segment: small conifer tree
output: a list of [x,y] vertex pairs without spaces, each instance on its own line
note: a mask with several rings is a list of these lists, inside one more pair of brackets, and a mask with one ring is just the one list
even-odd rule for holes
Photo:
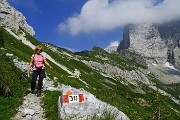
[[152,105],[151,103],[153,113],[150,120],[173,120],[174,117],[172,116],[170,107],[165,105],[166,101],[165,103],[166,99],[167,101],[166,97],[161,95],[159,91],[159,89],[157,86],[157,90],[153,94]]

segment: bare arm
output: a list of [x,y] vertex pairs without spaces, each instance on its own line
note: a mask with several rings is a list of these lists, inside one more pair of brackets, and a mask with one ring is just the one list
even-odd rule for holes
[[27,72],[28,76],[30,74],[30,70],[33,62],[33,59],[31,57],[29,64]]
[[46,60],[46,58],[44,61],[46,65],[50,67],[50,69],[54,69],[53,68]]

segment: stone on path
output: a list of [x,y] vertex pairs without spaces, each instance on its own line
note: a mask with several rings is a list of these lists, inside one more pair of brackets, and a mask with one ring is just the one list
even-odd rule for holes
[[18,112],[12,120],[46,120],[45,116],[43,112],[43,108],[41,107],[40,100],[41,102],[40,98],[42,97],[38,97],[34,94],[29,93],[28,95],[24,97],[24,100],[22,105],[18,108]]

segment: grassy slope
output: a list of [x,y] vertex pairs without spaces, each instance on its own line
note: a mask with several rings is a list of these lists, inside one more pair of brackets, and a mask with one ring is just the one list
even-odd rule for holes
[[[148,88],[144,89],[148,94],[149,95],[136,94],[131,91],[129,87],[125,86],[118,81],[115,81],[109,78],[106,78],[99,74],[99,72],[88,67],[81,62],[71,59],[67,60],[67,58],[63,57],[65,58],[54,58],[62,64],[63,64],[67,67],[72,69],[73,71],[72,67],[77,68],[80,70],[82,75],[81,78],[83,80],[90,85],[90,88],[86,88],[85,86],[82,86],[84,89],[90,92],[96,96],[96,97],[113,105],[117,107],[124,112],[132,119],[142,119],[146,118],[151,117],[152,111],[153,110],[149,107],[143,107],[136,102],[139,97],[144,99],[148,102],[149,102],[153,99],[153,95],[154,91],[149,89]],[[98,62],[104,63],[105,61],[96,58],[97,53],[100,53],[95,50],[96,51],[89,51],[84,54],[84,50],[83,52],[83,57],[79,56],[77,57],[80,59],[92,60]],[[113,60],[112,65],[114,65],[113,62],[119,62],[119,64],[123,63],[123,65],[119,65],[122,66],[125,70],[125,68],[129,69],[124,65],[124,61],[126,66],[130,61],[126,60],[121,59],[123,60],[118,61],[119,57],[117,56],[110,56],[107,52],[101,50],[103,53],[104,57],[112,58],[111,60],[112,62]],[[70,79],[65,76],[66,80],[60,81],[63,79],[59,79],[60,82],[63,83],[79,88],[81,86],[79,86],[81,82],[76,79]],[[131,70],[141,66],[136,63],[131,63]],[[110,84],[104,81],[108,79],[108,80],[113,82],[117,85]],[[53,52],[50,52],[53,57],[57,56],[59,55]],[[77,83],[72,83],[77,80]],[[82,54],[82,53],[78,53],[78,55]],[[147,68],[143,66],[142,66],[143,68]],[[73,53],[70,54],[74,55]]]
[[[3,120],[8,120],[17,112],[16,109],[22,102],[22,98],[23,96],[27,91],[28,84],[28,79],[27,79],[24,77],[23,76],[20,80],[20,76],[22,73],[14,64],[12,60],[12,58],[7,57],[6,54],[10,52],[8,48],[10,48],[7,46],[7,49],[0,49],[0,119]],[[6,41],[7,40],[14,42],[16,40],[5,31],[1,28],[0,29],[0,36],[1,41],[3,41],[0,46],[5,46],[7,45]],[[14,47],[12,50],[13,53],[19,53],[14,49],[18,46],[14,46]],[[18,52],[21,53],[21,51]],[[8,89],[6,88],[9,88],[9,91]],[[8,92],[6,91],[8,90]]]
[[[89,84],[89,88],[85,86],[82,82],[77,79],[73,78],[69,78],[67,72],[58,67],[54,64],[49,61],[52,66],[55,67],[53,71],[48,68],[47,69],[48,76],[52,77],[50,78],[56,77],[58,78],[58,82],[78,88],[83,88],[93,94],[98,98],[102,100],[115,106],[126,114],[133,120],[143,119],[147,119],[151,117],[153,113],[152,111],[152,107],[154,103],[152,101],[154,98],[154,91],[145,86],[142,85],[143,89],[148,94],[138,94],[131,91],[135,86],[128,86],[124,85],[119,81],[122,81],[122,78],[117,78],[117,81],[103,76],[97,70],[93,70],[85,65],[85,64],[79,61],[72,59],[65,55],[53,52],[52,50],[47,48],[45,44],[39,42],[31,36],[27,34],[27,39],[31,41],[35,45],[42,44],[45,48],[45,52],[49,54],[55,60],[66,67],[73,72],[74,68],[80,69],[81,73],[81,79]],[[131,70],[135,69],[138,67],[147,68],[143,66],[136,63],[123,58],[118,55],[114,54],[110,54],[103,50],[95,47],[92,51],[82,51],[84,52],[74,54],[66,50],[61,48],[56,49],[61,53],[64,51],[79,59],[83,60],[83,59],[96,61],[97,62],[103,63],[105,62],[109,64],[116,65],[122,69]],[[7,33],[5,31],[4,34],[5,43],[4,44],[6,49],[22,60],[28,62],[30,57],[34,52],[32,49],[25,45],[20,41],[16,39]],[[164,104],[169,104],[175,108],[180,111],[179,107],[175,104],[169,99],[165,99],[163,106],[167,109],[171,110],[168,105],[166,108]],[[151,106],[139,104],[138,101],[139,97],[143,99],[149,104],[151,104]],[[100,56],[106,57],[110,60],[104,60],[97,58],[98,54]],[[55,99],[49,97],[47,101],[51,101]],[[115,84],[110,84],[105,81],[110,81]],[[52,111],[48,111],[45,113],[55,112],[54,110]],[[173,113],[175,117],[173,118],[179,118]],[[51,117],[47,115],[50,120]],[[166,97],[161,96],[164,98]],[[5,99],[7,98],[2,98]]]

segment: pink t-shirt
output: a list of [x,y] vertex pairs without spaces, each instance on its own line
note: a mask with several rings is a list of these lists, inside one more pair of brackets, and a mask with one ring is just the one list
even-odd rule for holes
[[45,68],[44,61],[46,58],[40,54],[41,55],[35,54],[31,56],[31,60],[32,58],[34,62],[33,70],[38,70],[38,67],[42,67],[43,70]]

